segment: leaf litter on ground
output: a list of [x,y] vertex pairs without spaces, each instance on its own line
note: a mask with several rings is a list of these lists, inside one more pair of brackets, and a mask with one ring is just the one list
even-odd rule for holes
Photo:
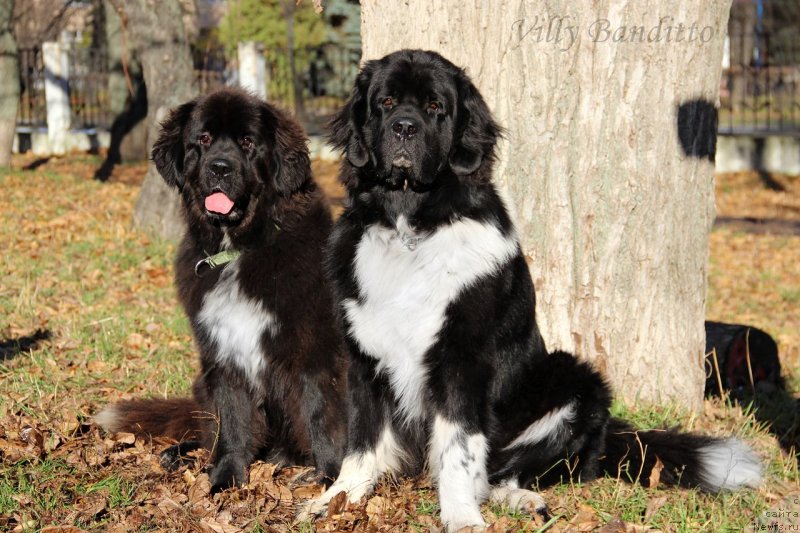
[[[143,163],[119,165],[108,184],[90,179],[102,160],[97,156],[77,155],[38,162],[31,156],[15,156],[13,170],[0,173],[5,194],[0,199],[4,248],[3,275],[0,279],[0,334],[4,349],[0,369],[0,527],[10,531],[129,531],[134,530],[227,532],[254,531],[440,531],[436,492],[427,477],[385,480],[366,501],[351,506],[343,501],[315,525],[293,523],[298,504],[319,494],[323,487],[307,481],[307,469],[255,462],[245,487],[211,495],[206,468],[208,451],[194,452],[194,461],[170,472],[161,465],[158,453],[173,443],[167,439],[144,439],[128,434],[105,435],[90,423],[90,416],[107,403],[121,398],[186,395],[197,366],[188,325],[176,301],[171,279],[174,245],[147,236],[131,227],[133,209],[146,167]],[[717,496],[660,487],[646,489],[611,478],[585,484],[568,483],[543,491],[553,517],[548,521],[488,504],[483,509],[490,531],[683,531],[720,525],[742,528],[752,523],[763,510],[789,503],[799,481],[795,456],[776,447],[775,440],[746,408],[715,400],[696,415],[679,417],[686,428],[718,434],[743,433],[770,462],[770,480],[763,490]],[[776,336],[792,392],[798,384],[800,271],[796,254],[800,236],[753,232],[731,224],[715,229],[710,237],[709,318],[750,323]],[[718,207],[722,216],[794,221],[800,219],[798,180],[781,176],[784,191],[765,190],[751,173],[717,177]],[[335,180],[337,163],[314,161],[314,168],[337,213],[342,209],[343,195]],[[48,332],[48,338],[38,339],[35,332]]]

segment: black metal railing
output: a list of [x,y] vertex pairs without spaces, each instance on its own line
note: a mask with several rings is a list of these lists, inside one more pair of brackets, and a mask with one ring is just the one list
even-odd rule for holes
[[719,124],[718,130],[720,134],[768,135],[773,134],[800,135],[800,33],[775,35],[767,31],[755,31],[751,28],[729,28],[728,51],[730,64],[724,69],[721,82]]
[[19,103],[17,121],[18,126],[31,128],[46,127],[46,109],[44,83],[45,79],[41,48],[19,49],[20,99]]
[[230,63],[226,58],[222,49],[193,49],[192,54],[198,90],[202,94],[208,93],[233,81],[233,74]]
[[[298,114],[299,118],[310,132],[318,132],[323,121],[345,101],[357,73],[361,50],[330,44],[312,48],[294,50],[295,76],[293,80],[288,51],[278,49],[265,51],[268,100]],[[106,51],[99,49],[75,47],[69,51],[69,94],[73,129],[109,128],[114,118],[111,114],[108,89],[109,69]],[[46,127],[45,74],[40,48],[20,50],[20,75],[22,88],[17,125],[25,127]],[[193,50],[193,57],[198,86],[202,94],[224,85],[236,83],[235,63],[227,60],[221,50]]]
[[295,80],[292,79],[292,71],[287,50],[283,49],[265,50],[268,83],[267,92],[270,101],[294,112],[310,133],[317,133],[327,118],[342,105],[348,96],[358,71],[361,50],[331,44],[318,47],[294,50],[295,72]]
[[71,124],[73,128],[78,129],[110,128],[114,118],[110,112],[109,83],[109,64],[106,50],[93,48],[73,47],[68,51],[69,61],[69,96],[72,120]]

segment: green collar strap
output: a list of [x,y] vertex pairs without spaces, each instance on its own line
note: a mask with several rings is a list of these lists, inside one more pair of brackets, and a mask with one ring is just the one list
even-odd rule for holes
[[198,277],[201,277],[209,271],[222,267],[239,257],[242,253],[237,250],[225,250],[212,256],[209,256],[197,262],[195,266],[195,272]]

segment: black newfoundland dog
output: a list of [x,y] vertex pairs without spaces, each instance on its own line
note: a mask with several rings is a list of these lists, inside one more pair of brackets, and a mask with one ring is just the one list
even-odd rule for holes
[[287,114],[244,92],[225,89],[177,107],[164,123],[152,153],[156,167],[167,183],[180,191],[188,227],[175,262],[178,296],[190,320],[201,361],[201,371],[194,384],[192,399],[126,401],[109,406],[94,419],[107,430],[169,436],[184,442],[168,452],[167,458],[198,445],[212,450],[211,484],[215,490],[246,482],[247,468],[255,457],[295,464],[314,464],[323,476],[336,476],[345,445],[346,427],[344,418],[346,358],[344,342],[334,322],[332,298],[322,276],[322,251],[333,225],[328,205],[312,178],[305,135],[299,125]]
[[479,505],[488,498],[530,511],[546,512],[543,499],[528,489],[533,482],[542,486],[572,477],[587,480],[607,472],[647,483],[653,465],[662,462],[661,481],[716,491],[760,484],[760,461],[743,442],[668,431],[637,431],[627,423],[609,417],[610,391],[600,374],[568,353],[547,353],[534,317],[534,289],[509,213],[491,181],[496,142],[500,132],[480,94],[465,73],[435,52],[403,50],[365,64],[358,77],[350,100],[332,122],[332,141],[346,153],[340,177],[349,191],[349,204],[333,231],[326,264],[334,283],[336,304],[350,350],[347,450],[338,479],[320,498],[307,504],[299,518],[321,514],[332,497],[344,490],[352,503],[369,493],[384,473],[414,472],[426,464],[438,489],[442,522],[449,531],[483,524]]

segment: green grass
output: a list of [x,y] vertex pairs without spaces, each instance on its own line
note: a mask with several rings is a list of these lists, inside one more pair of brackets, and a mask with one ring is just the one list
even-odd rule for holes
[[86,487],[86,492],[90,494],[95,492],[100,493],[104,496],[110,508],[126,507],[135,503],[134,496],[136,492],[136,486],[134,482],[123,478],[118,475],[112,475]]
[[709,495],[693,490],[679,490],[648,489],[636,484],[630,484],[610,478],[586,484],[564,484],[553,489],[553,494],[558,497],[579,499],[582,504],[592,508],[602,525],[618,518],[627,523],[632,523],[655,529],[689,533],[699,531],[742,531],[759,514],[767,507],[758,492],[746,491],[716,495]]
[[639,429],[661,429],[674,426],[677,420],[681,420],[687,417],[686,411],[675,405],[669,405],[656,409],[631,409],[621,402],[615,400],[612,404],[610,411],[612,416],[627,420]]
[[64,482],[77,472],[61,460],[46,460],[38,462],[21,461],[13,464],[7,465],[0,469],[0,515],[13,513],[23,508],[30,509],[34,517],[40,517],[47,513],[61,508],[70,502],[79,488]]
[[416,507],[416,513],[419,515],[428,515],[432,516],[438,514],[439,508],[436,492],[420,491],[419,495],[420,497]]
[[779,289],[779,293],[782,299],[787,303],[795,305],[800,304],[800,287],[793,286],[791,287],[782,287]]

